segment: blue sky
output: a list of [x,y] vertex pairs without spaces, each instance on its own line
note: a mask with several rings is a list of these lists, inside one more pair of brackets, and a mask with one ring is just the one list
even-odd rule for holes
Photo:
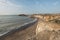
[[60,13],[60,0],[0,0],[0,15],[12,15],[23,14],[27,14],[40,13]]

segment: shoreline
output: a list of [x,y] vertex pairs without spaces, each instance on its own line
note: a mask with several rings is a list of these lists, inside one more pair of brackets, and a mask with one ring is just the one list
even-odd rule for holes
[[[28,25],[24,25],[24,29],[23,26],[21,31],[20,32],[20,28],[18,28],[19,30],[16,31],[10,35],[5,37],[2,37],[4,38],[0,40],[48,40],[52,39],[55,40],[52,38],[56,37],[54,38],[58,38],[59,40],[59,36],[58,35],[60,35],[59,33],[60,29],[60,25],[56,24],[58,23],[49,22],[48,18],[47,19],[48,21],[44,20],[41,16],[35,16],[30,18],[36,18],[37,20],[37,21],[30,24],[25,23]],[[58,37],[55,36],[57,35]],[[53,20],[53,19],[52,18],[52,20]],[[53,25],[52,26],[52,24],[53,24]],[[58,34],[56,34],[56,33],[57,33]],[[53,37],[53,36],[54,36],[55,37]]]
[[1,40],[6,37],[16,32],[24,30],[28,28],[30,28],[28,27],[36,23],[37,21],[37,19],[34,19],[33,21],[26,23],[23,25],[20,26],[22,27],[14,29],[9,31],[10,32],[7,32],[1,36],[0,35],[0,40]]

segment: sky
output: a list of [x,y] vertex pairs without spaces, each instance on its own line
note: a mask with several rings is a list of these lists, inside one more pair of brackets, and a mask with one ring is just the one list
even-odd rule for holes
[[36,13],[34,14],[39,13],[60,13],[60,0],[0,0],[0,15],[12,15],[25,14],[33,14]]

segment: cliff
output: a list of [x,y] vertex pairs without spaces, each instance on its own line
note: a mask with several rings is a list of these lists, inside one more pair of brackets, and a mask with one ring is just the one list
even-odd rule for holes
[[[33,15],[38,18],[39,18],[38,21],[38,22],[36,30],[36,40],[60,40],[60,22],[59,24],[55,22],[51,22],[50,19],[52,20],[55,21],[54,19],[57,19],[58,23],[60,21],[59,18],[60,16],[58,15],[54,15],[54,17],[51,15],[44,15],[46,16],[42,15]],[[44,18],[45,18],[45,19],[44,20]],[[53,19],[51,19],[51,18],[52,18]],[[48,20],[48,21],[47,22],[47,20]],[[59,21],[58,22],[58,20],[59,20]]]
[[40,20],[37,25],[36,32],[36,39],[39,40],[60,40],[60,24],[53,23],[49,22],[43,21]]
[[60,40],[60,14],[35,14],[30,17],[33,17],[38,18],[38,21],[36,29],[36,40]]

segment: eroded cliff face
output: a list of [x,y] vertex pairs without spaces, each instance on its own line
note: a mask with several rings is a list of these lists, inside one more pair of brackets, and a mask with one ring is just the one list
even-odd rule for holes
[[58,24],[50,22],[42,21],[40,19],[37,25],[36,32],[39,32],[44,30],[48,30],[52,31],[53,30],[57,31],[60,30],[60,24]]
[[35,17],[39,18],[36,30],[36,39],[39,40],[60,40],[60,24],[55,23],[51,22],[48,21],[50,20],[56,19],[60,18],[60,16],[56,16],[52,17],[54,16],[49,16],[49,15],[42,17],[44,16],[36,16],[35,14]]

